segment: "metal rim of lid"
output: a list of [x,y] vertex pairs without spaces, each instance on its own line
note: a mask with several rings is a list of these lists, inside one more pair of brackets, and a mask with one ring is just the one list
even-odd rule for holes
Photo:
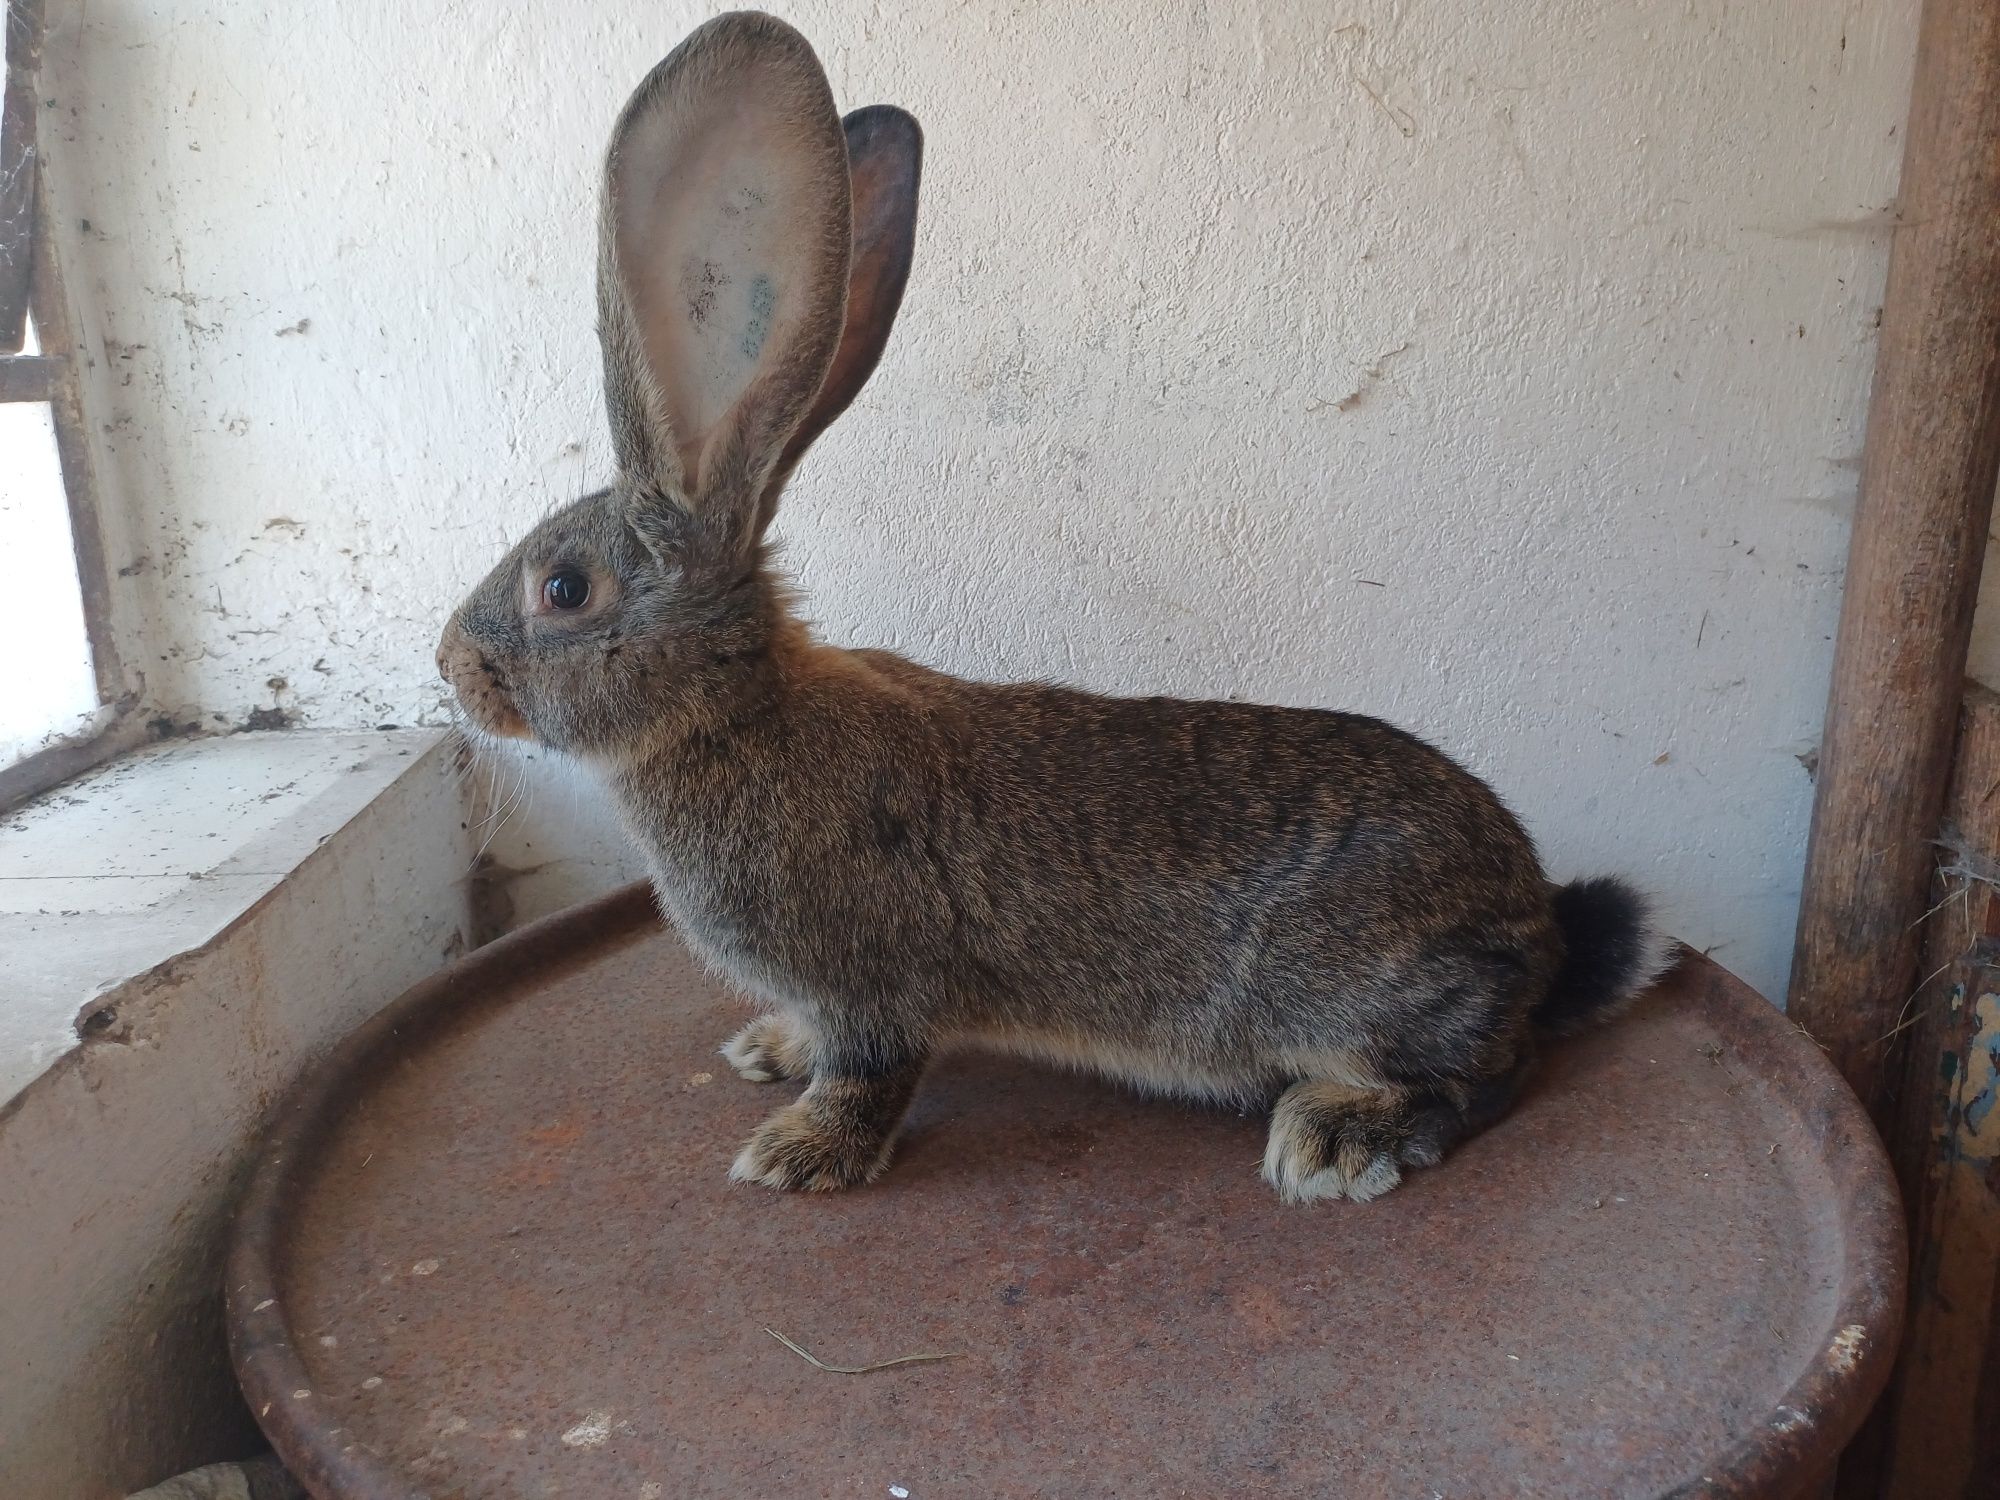
[[[660,921],[649,887],[642,881],[531,924],[480,949],[424,980],[350,1035],[302,1079],[282,1105],[261,1151],[233,1224],[227,1263],[225,1312],[231,1357],[243,1392],[278,1457],[315,1493],[347,1500],[424,1500],[422,1486],[356,1445],[343,1445],[312,1420],[310,1404],[295,1399],[312,1379],[292,1340],[282,1294],[284,1211],[290,1188],[312,1165],[374,1052],[397,1043],[407,1044],[430,1025],[482,1002],[507,1003],[533,975],[566,968],[588,958],[601,944],[637,940],[656,930]],[[1866,1337],[1830,1347],[1805,1370],[1752,1432],[1672,1495],[1754,1495],[1812,1471],[1851,1438],[1887,1381],[1900,1338],[1907,1253],[1900,1200],[1883,1146],[1858,1101],[1808,1036],[1774,1007],[1719,1007],[1711,1017],[1741,1054],[1762,1061],[1774,1076],[1789,1076],[1791,1108],[1814,1123],[1840,1203],[1846,1254],[1833,1327],[1866,1330]],[[1689,951],[1684,962],[1725,974],[1713,961]]]

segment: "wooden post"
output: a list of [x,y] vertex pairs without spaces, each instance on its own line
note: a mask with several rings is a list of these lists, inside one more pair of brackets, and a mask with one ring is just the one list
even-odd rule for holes
[[1788,1009],[1822,1044],[1876,1118],[1886,1125],[1893,1033],[1917,983],[1918,919],[1924,911],[1958,715],[1970,627],[2000,462],[2000,5],[1991,0],[1926,0],[1923,10],[1895,231],[1821,759]]
[[1910,1299],[1903,1354],[1883,1404],[1886,1438],[1880,1493],[1888,1500],[1968,1500],[1993,1493],[2000,1480],[2000,795],[2000,693],[1969,685],[1941,840],[1940,869],[1924,931],[1926,980],[1906,1023],[1910,1043],[1892,1148],[1912,1226]]

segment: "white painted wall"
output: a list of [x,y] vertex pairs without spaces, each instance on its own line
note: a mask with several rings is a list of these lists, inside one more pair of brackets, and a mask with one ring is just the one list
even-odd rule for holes
[[[903,326],[872,388],[802,470],[780,526],[827,635],[890,645],[962,672],[1359,708],[1415,726],[1486,773],[1533,825],[1557,870],[1630,869],[1669,897],[1680,930],[1774,995],[1783,983],[1811,792],[1798,759],[1819,733],[1914,41],[1916,4],[1460,0],[1040,3],[799,0],[783,9],[818,42],[843,102],[899,101],[927,125],[925,222]],[[605,476],[589,293],[595,157],[625,91],[710,5],[567,0],[505,4],[76,0],[54,6],[48,143],[94,377],[117,562],[133,568],[120,619],[154,702],[234,719],[275,702],[315,725],[432,722],[440,710],[429,654],[440,615],[537,514]]]

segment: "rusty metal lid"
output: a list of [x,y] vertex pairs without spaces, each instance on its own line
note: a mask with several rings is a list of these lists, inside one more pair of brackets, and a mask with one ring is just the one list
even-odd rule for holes
[[[1143,1099],[1088,1081],[976,1056],[941,1065],[921,1090],[892,1170],[873,1188],[831,1197],[782,1197],[725,1181],[735,1146],[791,1089],[738,1082],[714,1051],[745,1013],[697,970],[634,888],[505,938],[421,985],[344,1044],[289,1102],[263,1154],[237,1226],[227,1289],[231,1339],[244,1392],[278,1452],[322,1500],[451,1497],[1408,1495],[1781,1494],[1826,1464],[1880,1390],[1897,1338],[1904,1272],[1900,1213],[1883,1153],[1857,1105],[1812,1043],[1728,973],[1693,956],[1631,1018],[1560,1048],[1508,1120],[1376,1203],[1286,1208],[1258,1180],[1263,1121]],[[822,1372],[764,1332],[768,1327],[830,1364],[854,1367],[917,1352],[960,1356],[855,1375]]]

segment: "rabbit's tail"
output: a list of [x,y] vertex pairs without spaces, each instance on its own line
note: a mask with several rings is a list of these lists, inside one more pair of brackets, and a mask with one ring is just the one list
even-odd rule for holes
[[1572,1032],[1615,1014],[1645,990],[1674,962],[1675,944],[1655,924],[1649,900],[1630,884],[1614,876],[1573,881],[1553,892],[1554,911],[1567,951],[1565,960],[1531,1018],[1538,1028],[1558,1035]]

